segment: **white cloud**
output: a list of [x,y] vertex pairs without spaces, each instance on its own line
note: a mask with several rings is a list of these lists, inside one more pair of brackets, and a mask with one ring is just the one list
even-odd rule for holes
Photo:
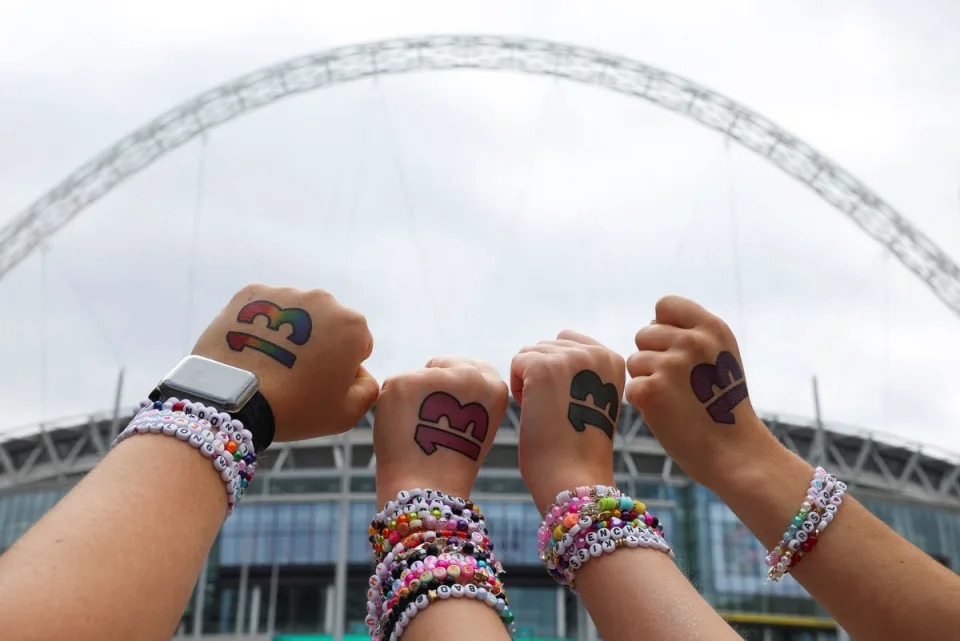
[[[649,321],[656,298],[671,291],[692,296],[728,319],[741,338],[755,404],[771,411],[811,415],[810,377],[818,375],[826,418],[956,448],[959,323],[925,287],[839,213],[765,162],[678,115],[595,88],[503,73],[454,72],[396,77],[337,86],[283,102],[211,132],[204,151],[198,142],[174,152],[97,203],[50,241],[45,298],[39,294],[41,256],[37,253],[0,281],[5,306],[0,359],[10,373],[0,391],[7,426],[110,406],[117,368],[127,366],[126,400],[134,401],[169,367],[231,292],[250,280],[325,287],[368,315],[378,344],[371,365],[378,377],[420,365],[435,353],[457,351],[488,358],[504,371],[515,349],[569,326],[586,331],[626,352],[636,327]],[[527,34],[601,48],[685,75],[747,104],[797,134],[862,178],[955,257],[960,256],[956,141],[960,95],[954,29],[960,8],[929,1],[904,11],[896,5],[808,6],[753,2],[597,3],[275,3],[167,2],[152,9],[103,1],[82,4],[6,2],[0,10],[0,168],[0,221],[6,221],[76,166],[148,119],[214,84],[279,60],[341,44],[395,36],[439,32]],[[737,225],[742,301],[737,300],[730,202]],[[206,154],[200,207],[196,197],[200,153]],[[188,254],[200,248],[192,278]],[[192,286],[189,325],[183,320]]]

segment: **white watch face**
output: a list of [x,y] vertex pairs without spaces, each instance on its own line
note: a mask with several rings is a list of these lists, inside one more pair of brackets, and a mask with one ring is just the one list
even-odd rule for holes
[[187,356],[161,382],[160,389],[164,398],[173,397],[208,403],[225,412],[232,412],[241,409],[259,389],[259,381],[254,373],[199,356]]

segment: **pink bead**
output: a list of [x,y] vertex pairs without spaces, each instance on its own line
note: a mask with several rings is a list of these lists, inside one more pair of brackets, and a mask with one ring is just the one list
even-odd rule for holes
[[492,585],[495,584],[496,580],[496,578],[492,575],[488,575],[488,580],[487,578],[488,583]]
[[560,518],[562,515],[562,511],[560,507],[554,506],[551,510],[550,515],[555,519]]
[[462,582],[467,583],[471,581],[475,571],[474,567],[469,564],[465,564],[461,569],[461,578]]
[[648,513],[644,513],[644,518],[646,525],[651,526],[652,526],[653,520],[653,516]]
[[449,564],[449,561],[444,559],[439,559],[437,562],[437,567],[442,568],[447,568]]
[[454,531],[458,530],[457,529],[458,524],[457,520],[453,519],[449,519],[447,523],[447,529]]
[[578,509],[582,502],[579,498],[572,498],[570,504],[572,506],[576,506]]
[[392,531],[388,539],[389,542],[394,545],[400,542],[401,538],[400,534],[396,531]]
[[440,582],[444,581],[447,576],[447,572],[446,568],[442,567],[435,567],[432,572],[435,579]]
[[430,531],[437,531],[437,518],[431,515],[423,519],[425,530]]
[[580,486],[576,488],[578,497],[583,498],[589,498],[590,494],[590,486]]
[[571,504],[568,509],[568,513],[573,514],[577,514],[579,511],[579,505],[575,505]]

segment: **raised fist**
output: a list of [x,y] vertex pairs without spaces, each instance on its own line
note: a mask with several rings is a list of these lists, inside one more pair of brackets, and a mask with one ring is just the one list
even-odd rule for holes
[[623,358],[589,337],[568,330],[560,333],[556,340],[548,340],[523,349],[514,358],[511,365],[511,390],[521,407],[519,458],[521,474],[540,511],[552,502],[559,491],[580,485],[613,484],[613,438],[619,413],[625,377]]
[[469,496],[479,468],[491,446],[506,409],[508,395],[506,385],[493,367],[482,361],[453,357],[441,357],[430,360],[424,368],[384,380],[376,410],[374,432],[374,448],[376,459],[376,486],[379,505],[395,497],[398,491],[416,488],[437,490],[465,498]]
[[249,285],[237,293],[203,333],[194,347],[193,354],[203,356],[253,372],[259,377],[261,392],[270,404],[276,423],[275,441],[288,441],[343,432],[354,426],[376,399],[380,387],[362,365],[372,352],[373,340],[362,315],[338,303],[332,295],[322,290],[304,291],[260,285]]
[[672,296],[663,298],[656,304],[656,321],[637,332],[635,339],[638,350],[627,359],[627,369],[632,378],[626,386],[626,399],[640,410],[650,429],[669,455],[695,480],[710,487],[719,478],[734,472],[737,465],[758,454],[774,438],[756,415],[750,402],[746,380],[736,339],[723,321],[690,300]]

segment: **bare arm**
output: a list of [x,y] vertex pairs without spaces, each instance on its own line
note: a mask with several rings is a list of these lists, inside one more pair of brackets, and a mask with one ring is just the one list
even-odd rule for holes
[[604,555],[589,562],[577,574],[577,587],[585,606],[603,638],[609,641],[625,641],[645,638],[672,641],[741,639],[693,587],[671,559],[664,553],[654,550],[622,548],[614,554]]
[[[555,339],[525,348],[514,358],[511,368],[511,387],[521,406],[520,447],[520,471],[542,514],[560,492],[574,487],[598,484],[613,486],[613,431],[624,384],[624,360],[589,337],[566,330]],[[590,560],[576,572],[576,586],[598,630],[606,641],[715,639],[719,640],[740,638],[697,592],[667,555],[658,550],[621,548]],[[590,422],[584,425],[574,422],[579,410]]]
[[[723,321],[690,300],[668,296],[657,303],[655,322],[637,331],[637,351],[628,358],[628,370],[633,377],[626,389],[627,399],[638,407],[663,448],[690,476],[718,494],[768,549],[776,545],[798,512],[815,473],[812,467],[780,445],[753,410],[736,338]],[[955,638],[960,625],[960,579],[890,529],[847,493],[833,520],[791,573],[857,640],[889,641]]]
[[[392,377],[385,381],[378,401],[374,429],[374,444],[376,459],[376,485],[379,505],[383,505],[397,497],[398,492],[416,488],[437,490],[455,496],[468,498],[480,466],[491,446],[507,405],[507,388],[495,369],[484,362],[456,357],[442,357],[429,360],[426,368]],[[448,638],[466,641],[509,641],[507,622],[494,608],[468,597],[437,599],[416,615],[403,631],[403,641],[431,641]],[[471,426],[477,426],[470,434],[480,442],[473,445],[455,435]],[[443,414],[443,421],[451,426],[453,433],[421,423],[433,423],[439,414]],[[392,565],[387,571],[402,570],[400,565]],[[509,596],[509,574],[504,589]],[[441,408],[435,414],[432,408]],[[436,594],[437,588],[428,590]]]
[[[907,639],[945,639],[955,635],[960,625],[960,578],[903,538],[865,508],[848,493],[835,518],[819,539],[817,545],[791,573],[818,602],[856,639],[894,640]],[[745,473],[718,483],[716,492],[769,550],[776,545],[796,512],[813,475],[810,465],[771,439],[768,454],[754,457],[755,465],[746,468]]]
[[[205,458],[188,445],[173,438],[145,434],[122,442],[80,483],[0,558],[0,623],[7,638],[24,640],[91,639],[170,639],[179,622],[205,558],[227,511],[223,481]],[[163,466],[145,466],[144,461],[163,461]]]

